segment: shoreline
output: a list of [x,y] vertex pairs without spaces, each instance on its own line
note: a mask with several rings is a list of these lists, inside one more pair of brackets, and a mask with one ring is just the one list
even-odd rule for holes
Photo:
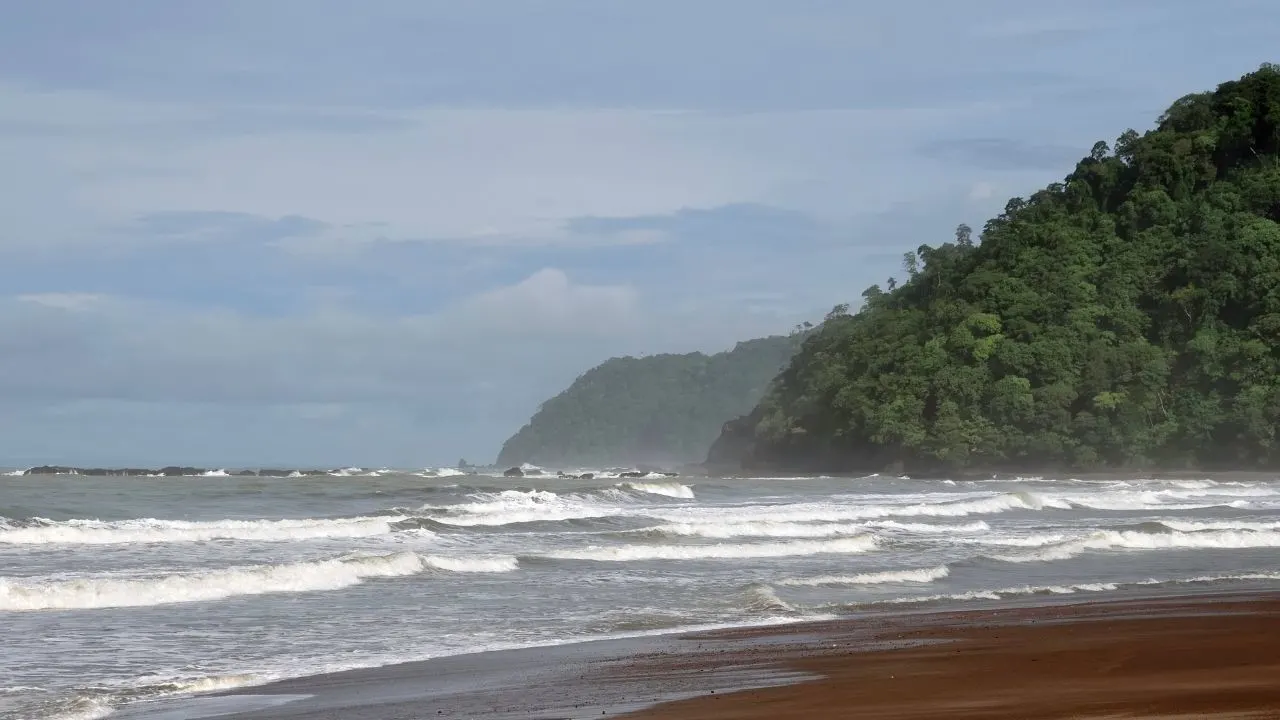
[[706,664],[763,664],[811,674],[815,679],[787,686],[717,694],[663,703],[623,716],[631,720],[691,720],[846,717],[855,708],[858,718],[974,718],[1036,720],[1042,718],[1280,718],[1280,591],[1261,593],[1218,593],[980,610],[943,611],[923,616],[886,616],[873,634],[879,646],[867,647],[865,629],[843,620],[815,626],[807,643],[753,645],[757,632],[740,631],[741,646],[726,655],[688,658],[685,667],[691,673]]
[[[1212,591],[1059,602],[990,602],[982,606],[876,609],[837,619],[704,630],[475,653],[291,679],[217,693],[151,702],[120,709],[113,717],[132,720],[186,720],[214,716],[242,720],[432,717],[499,718],[735,718],[842,717],[841,708],[859,707],[859,718],[970,717],[996,718],[1121,717],[1123,712],[1146,712],[1132,717],[1173,717],[1161,703],[1184,702],[1197,708],[1194,717],[1280,717],[1280,606],[1280,591]],[[1121,671],[1146,668],[1139,678]],[[1162,687],[1162,674],[1178,682]],[[1104,706],[1111,714],[1086,714]]]

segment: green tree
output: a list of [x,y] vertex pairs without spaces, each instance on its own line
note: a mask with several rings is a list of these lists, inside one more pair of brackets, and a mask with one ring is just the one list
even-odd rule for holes
[[1123,467],[1280,468],[1276,435],[1280,404],[1280,68],[1268,65],[1208,92],[1181,97],[1143,135],[1127,129],[1111,147],[1100,140],[1064,179],[1025,198],[1014,198],[983,227],[981,244],[960,224],[954,242],[904,255],[905,282],[869,289],[858,312],[829,315],[808,338],[751,412],[726,425],[709,458],[718,463],[803,470],[877,470],[889,466],[925,471]]
[[696,353],[614,358],[584,373],[569,388],[544,403],[529,422],[505,442],[497,459],[500,465],[516,465],[524,462],[552,466],[604,466],[617,464],[698,462],[703,459],[725,421],[748,411],[758,401],[772,379],[787,362],[814,326],[803,322],[788,336],[777,336],[738,343],[732,350],[711,355]]

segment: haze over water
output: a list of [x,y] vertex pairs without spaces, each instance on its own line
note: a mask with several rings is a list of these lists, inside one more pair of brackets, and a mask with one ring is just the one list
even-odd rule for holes
[[783,622],[847,615],[875,607],[962,607],[995,600],[1126,596],[1210,588],[1280,588],[1280,480],[1259,474],[1211,478],[1050,480],[1037,478],[967,481],[896,478],[621,478],[607,472],[585,481],[535,473],[523,478],[382,471],[348,476],[148,478],[13,476],[0,478],[0,617],[4,662],[0,662],[0,718],[96,718],[131,702],[261,683],[273,679],[485,650],[708,627]]

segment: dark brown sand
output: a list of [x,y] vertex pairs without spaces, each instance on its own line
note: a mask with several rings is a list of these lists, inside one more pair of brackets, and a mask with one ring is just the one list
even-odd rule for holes
[[853,620],[815,626],[808,642],[756,645],[771,631],[738,631],[739,647],[674,658],[639,659],[627,671],[645,674],[669,673],[675,661],[686,674],[728,666],[757,666],[764,663],[817,675],[820,679],[780,687],[714,694],[659,705],[625,716],[637,720],[662,718],[672,720],[822,718],[980,718],[1033,720],[1043,718],[1280,718],[1280,597],[1214,597],[886,617],[874,620],[876,640],[903,644],[895,648],[866,650],[867,635]]
[[1280,593],[1246,595],[1209,594],[1121,601],[1012,607],[1005,605],[959,611],[885,609],[834,621],[477,654],[295,679],[225,694],[145,704],[118,712],[119,720],[187,720],[216,716],[230,720],[310,720],[458,718],[497,720],[627,717],[639,720],[886,718],[1148,719],[1239,718],[1280,720]]

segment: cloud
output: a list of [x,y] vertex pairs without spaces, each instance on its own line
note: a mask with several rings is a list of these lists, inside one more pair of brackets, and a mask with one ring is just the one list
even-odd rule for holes
[[[518,427],[532,407],[584,369],[612,355],[728,345],[738,338],[783,329],[770,321],[731,318],[703,313],[683,327],[672,326],[673,309],[627,285],[579,284],[561,270],[546,267],[514,283],[490,288],[430,313],[405,315],[369,314],[319,307],[303,314],[276,316],[67,294],[32,295],[0,301],[0,391],[10,412],[39,417],[30,427],[15,428],[8,438],[13,453],[27,458],[55,445],[32,429],[64,421],[69,427],[116,416],[115,431],[92,430],[104,446],[155,443],[137,438],[136,431],[189,414],[205,420],[242,416],[252,422],[224,425],[193,449],[190,439],[172,447],[186,447],[200,457],[268,459],[281,448],[310,448],[312,462],[422,463],[463,454],[481,460],[493,451],[495,438]],[[382,432],[361,449],[344,440],[320,448],[311,432],[352,432],[357,418]],[[93,449],[60,433],[60,452],[81,457]],[[246,437],[244,427],[262,428],[262,413],[278,424],[269,435]],[[405,440],[425,425],[433,428],[410,445]],[[118,424],[125,416],[137,418],[133,429]],[[359,453],[359,458],[341,457],[341,451]]]
[[[187,237],[199,229],[244,232],[237,218],[306,219],[288,238],[276,238],[283,248],[308,254],[340,254],[378,242],[446,241],[500,245],[583,243],[587,238],[564,227],[572,218],[642,216],[757,202],[799,211],[832,211],[832,204],[813,187],[842,188],[842,213],[869,207],[911,184],[862,177],[850,169],[910,146],[921,133],[985,118],[994,108],[974,103],[923,109],[799,111],[737,113],[596,108],[479,109],[457,108],[369,111],[387,122],[356,130],[292,123],[283,115],[274,127],[250,134],[219,124],[211,106],[120,99],[82,91],[39,91],[0,86],[0,107],[20,107],[24,124],[49,123],[54,130],[73,123],[76,134],[0,136],[0,149],[10,149],[8,172],[23,174],[25,182],[0,201],[0,210],[12,210],[10,232],[0,235],[0,249],[129,242],[130,234],[157,237],[167,222]],[[654,241],[654,236],[618,236],[619,242]]]
[[[179,5],[163,0],[111,4],[52,0],[14,5],[0,26],[0,218],[0,426],[14,455],[72,462],[75,455],[187,462],[409,463],[487,458],[536,406],[589,367],[613,354],[718,349],[816,317],[898,271],[903,251],[948,240],[960,221],[978,227],[1002,208],[1004,194],[1025,194],[1063,176],[1094,141],[1149,124],[1169,100],[1255,68],[1271,51],[1280,5],[1259,1],[1234,3],[1235,12],[1192,0],[1086,1],[1051,9],[1013,0],[907,0],[890,4],[755,0],[623,3],[408,0],[243,0]],[[1189,31],[1200,52],[1183,59]]]
[[15,298],[19,301],[56,309],[74,311],[91,309],[100,304],[105,298],[101,295],[90,293],[38,293],[19,295]]

